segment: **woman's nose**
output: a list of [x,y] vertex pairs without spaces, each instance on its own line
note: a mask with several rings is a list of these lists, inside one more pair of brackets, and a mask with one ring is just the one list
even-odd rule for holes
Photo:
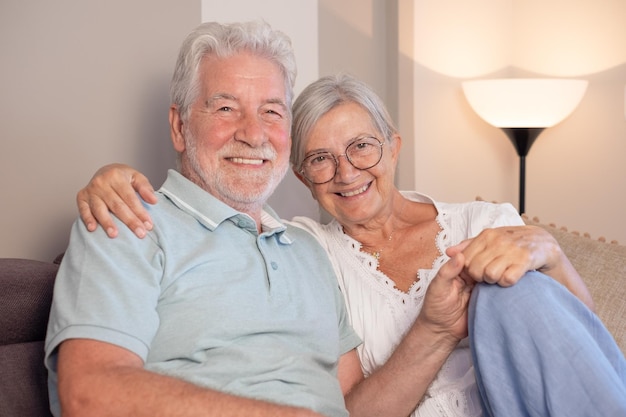
[[352,181],[356,177],[359,175],[359,170],[352,165],[345,154],[336,156],[337,169],[336,170],[335,180],[341,182],[348,183]]

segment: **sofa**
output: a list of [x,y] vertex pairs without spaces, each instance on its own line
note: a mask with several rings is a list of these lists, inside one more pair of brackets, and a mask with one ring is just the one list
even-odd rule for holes
[[565,227],[543,223],[537,218],[523,216],[525,224],[543,227],[555,237],[561,247],[583,279],[589,290],[595,303],[595,308],[597,314],[614,337],[622,352],[626,355],[626,246],[614,242],[608,242],[603,238],[593,239],[587,234],[582,234],[576,231],[570,231]]
[[[5,258],[0,261],[0,417],[32,417],[51,416],[48,409],[47,376],[43,363],[44,352],[43,347],[47,322],[52,296],[53,285],[60,258],[50,262]],[[554,235],[587,284],[595,301],[597,313],[614,336],[622,351],[626,353],[626,246],[597,240],[553,226],[540,223],[537,219],[525,218],[526,223],[543,227]]]
[[0,259],[0,417],[34,417],[51,416],[48,404],[47,381],[47,373],[43,364],[45,336],[48,316],[52,299],[53,286],[58,266],[56,262],[46,262],[24,259]]

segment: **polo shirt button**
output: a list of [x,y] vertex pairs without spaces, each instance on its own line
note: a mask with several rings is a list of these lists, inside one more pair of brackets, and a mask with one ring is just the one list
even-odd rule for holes
[[271,266],[273,270],[277,270],[278,268],[278,264],[276,262],[272,261],[271,264]]

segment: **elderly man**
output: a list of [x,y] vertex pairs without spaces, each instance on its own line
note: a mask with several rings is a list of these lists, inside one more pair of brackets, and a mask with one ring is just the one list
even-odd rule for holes
[[[156,225],[149,238],[141,240],[124,232],[113,245],[103,233],[90,234],[78,220],[73,227],[70,244],[58,275],[46,344],[46,364],[50,373],[51,408],[56,416],[251,415],[347,415],[342,395],[363,377],[354,348],[361,342],[348,324],[342,297],[325,252],[310,235],[299,229],[285,226],[264,203],[288,170],[292,91],[296,70],[289,38],[262,23],[224,25],[212,23],[202,25],[190,34],[182,46],[171,87],[172,103],[169,116],[173,146],[179,154],[179,172],[170,171],[159,193],[158,204],[148,207]],[[338,368],[343,368],[341,382],[337,378]]]

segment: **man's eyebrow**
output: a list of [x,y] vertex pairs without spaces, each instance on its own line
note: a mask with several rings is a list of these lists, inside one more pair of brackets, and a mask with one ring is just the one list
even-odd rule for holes
[[280,106],[286,111],[287,111],[288,107],[284,100],[280,98],[271,98],[266,101],[267,104],[279,105]]
[[207,101],[207,103],[210,103],[219,100],[224,100],[222,99],[237,101],[237,98],[231,94],[225,93],[217,93],[210,97]]
[[[207,100],[207,104],[211,103],[218,100],[227,100],[238,101],[237,97],[231,94],[227,93],[216,93]],[[284,100],[280,98],[276,97],[277,98],[270,98],[265,101],[266,104],[274,104],[279,105],[285,108],[288,108]]]

